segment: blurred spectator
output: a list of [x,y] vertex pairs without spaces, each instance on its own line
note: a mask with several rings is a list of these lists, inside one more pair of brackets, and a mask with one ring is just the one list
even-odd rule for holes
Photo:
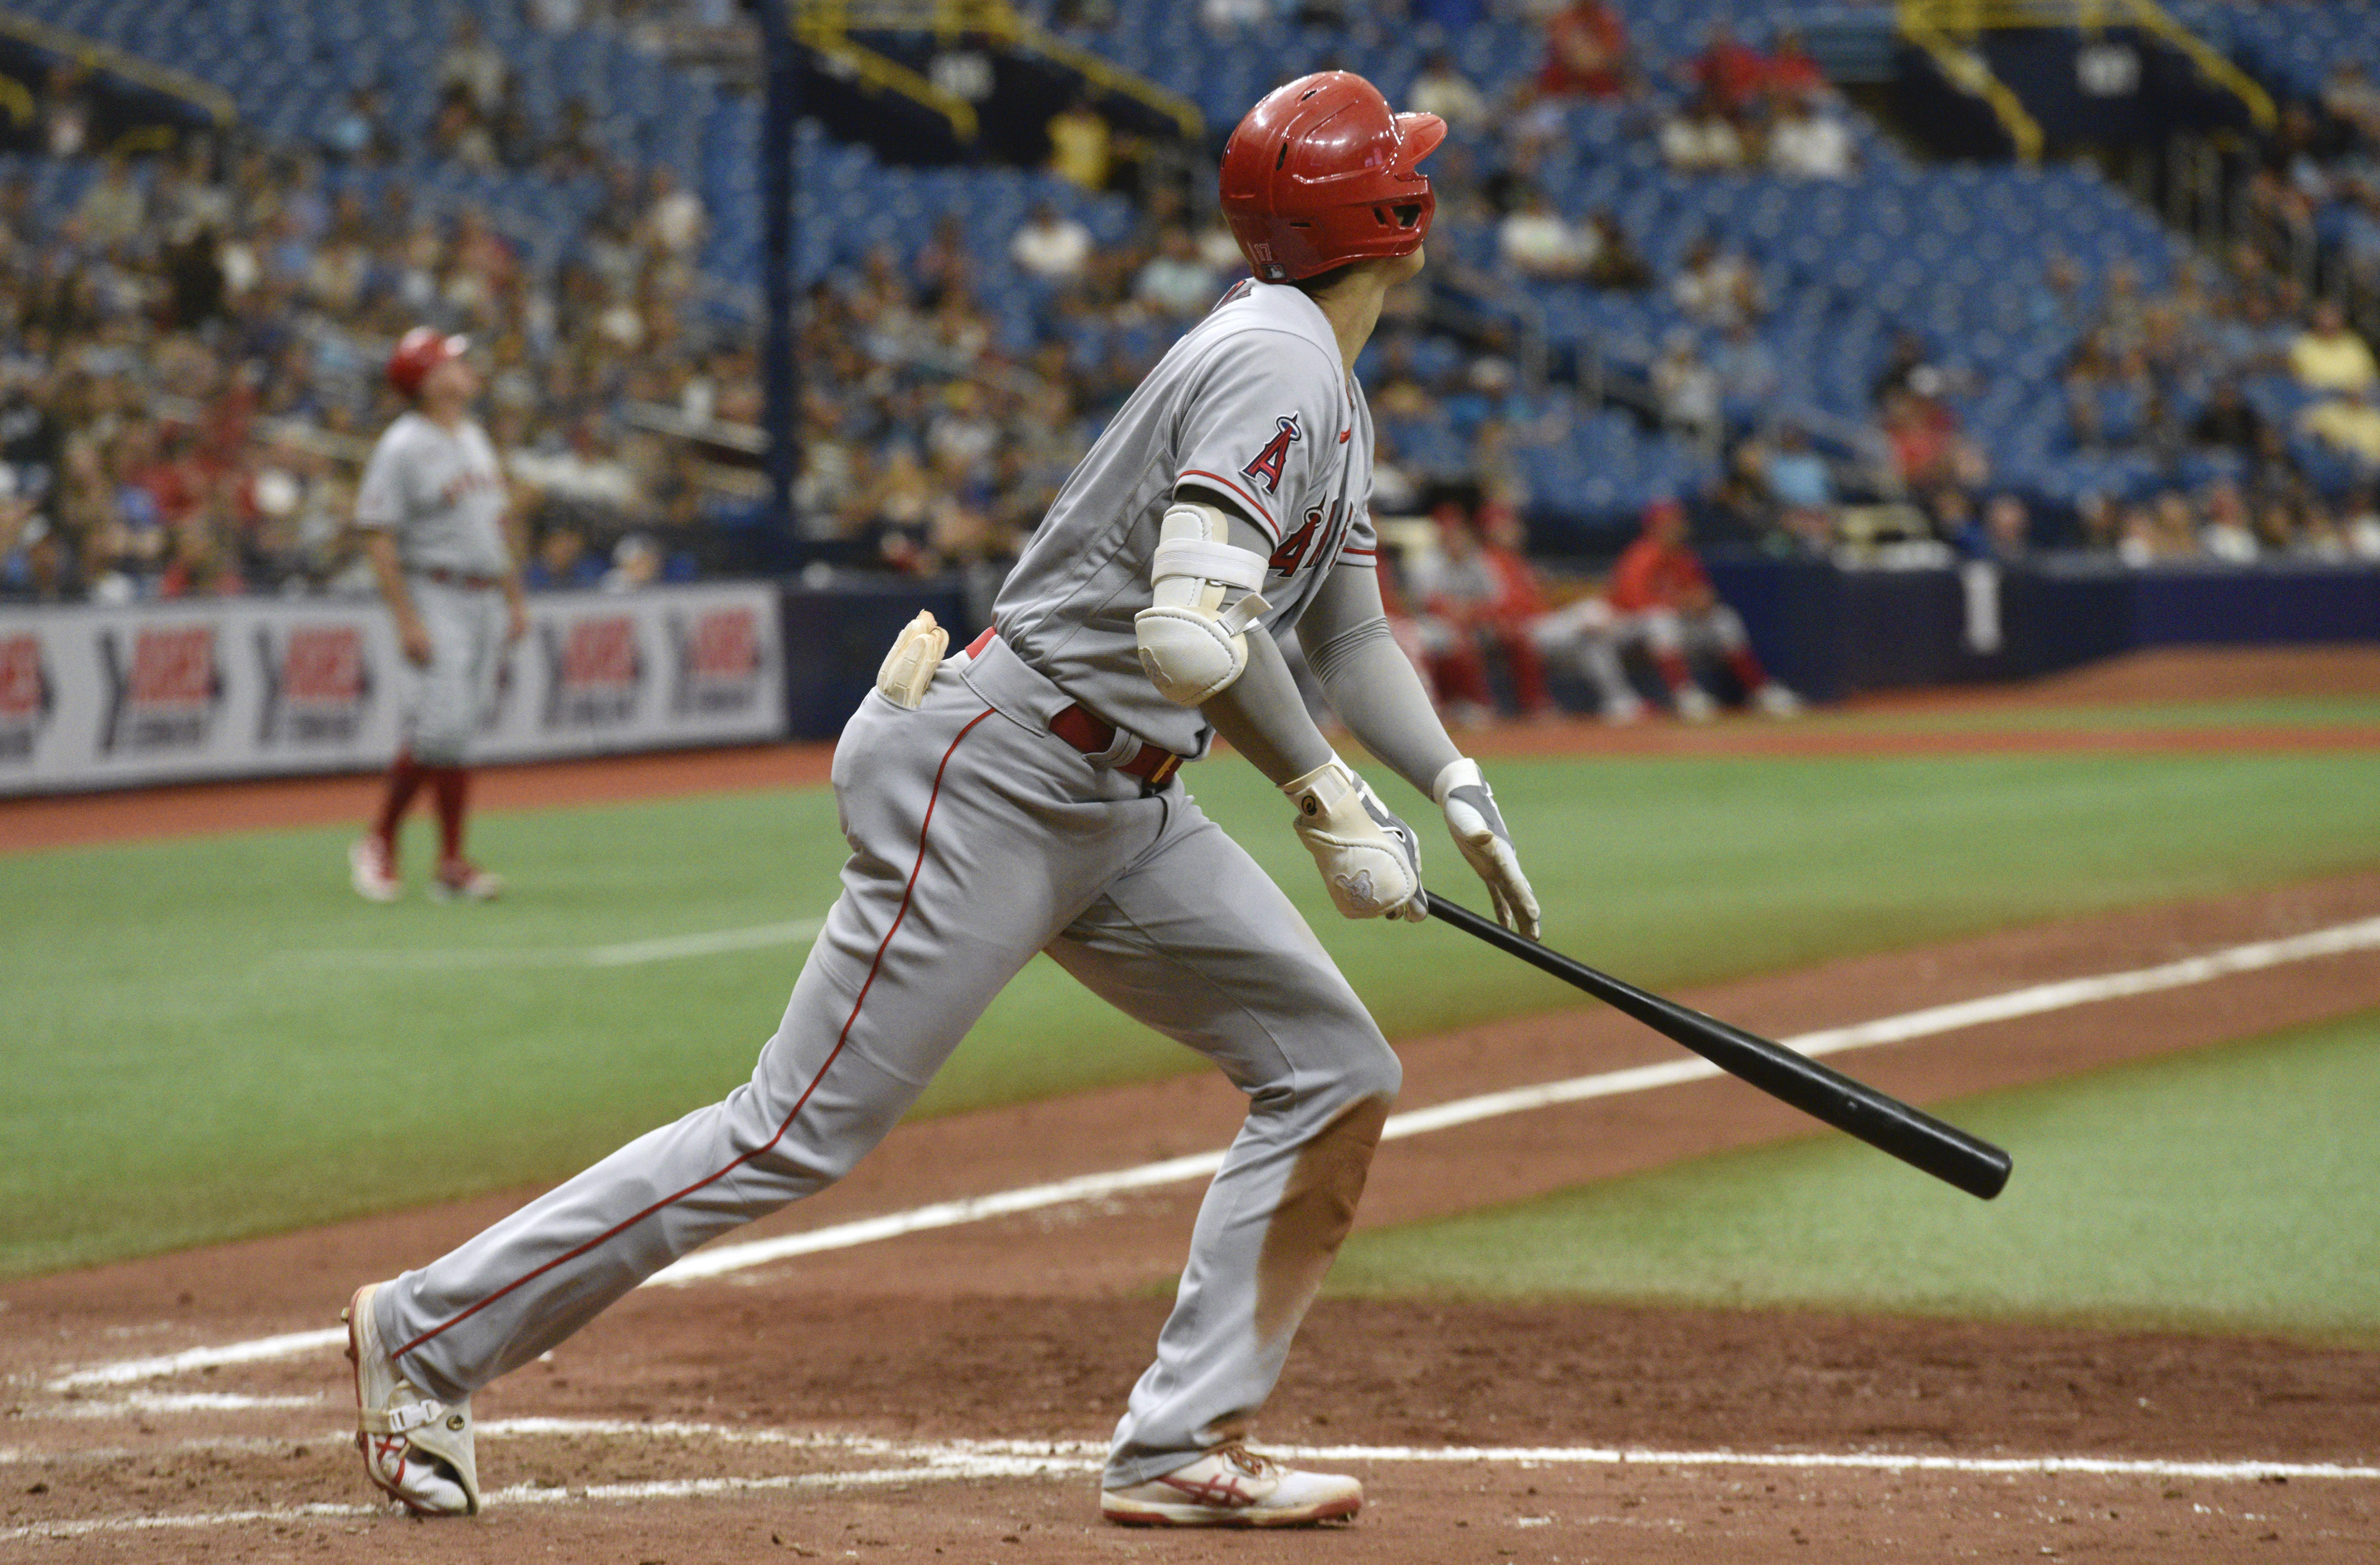
[[1722,106],[1707,93],[1700,93],[1663,123],[1660,134],[1661,152],[1670,168],[1682,173],[1711,172],[1740,168],[1745,161],[1744,143],[1735,125],[1728,118]]
[[1497,233],[1499,252],[1506,265],[1524,277],[1543,280],[1575,280],[1585,275],[1597,256],[1594,238],[1574,229],[1552,206],[1542,191],[1532,187],[1523,195],[1519,206],[1500,223]]
[[650,536],[640,532],[633,532],[619,538],[613,550],[613,567],[602,575],[601,590],[615,593],[638,590],[652,585],[659,579],[662,562],[662,552],[658,543]]
[[[2247,509],[2237,488],[2230,483],[2219,481],[2207,489],[2204,497],[2204,523],[2199,533],[2200,545],[2209,557],[2233,563],[2254,561],[2259,552],[2258,540],[2250,524]],[[2159,532],[2177,535],[2189,525],[2189,503],[2180,493],[2169,491],[2158,500]],[[2276,545],[2285,550],[2292,528],[2284,520]]]
[[2352,557],[2366,560],[2380,560],[2380,489],[2367,482],[2359,485],[2350,495],[2344,508],[2340,531],[2345,552]]
[[477,20],[467,9],[457,14],[446,46],[437,61],[435,81],[442,93],[458,93],[466,110],[480,115],[492,115],[503,100],[509,69],[501,51],[482,34]]
[[41,142],[44,152],[53,157],[75,157],[88,150],[92,110],[87,85],[89,67],[60,65],[50,70],[39,107]]
[[1609,97],[1627,91],[1631,68],[1625,27],[1616,8],[1598,0],[1577,0],[1548,18],[1546,56],[1538,79],[1539,91],[1549,97],[1579,96]]
[[1733,118],[1746,114],[1760,97],[1768,79],[1767,65],[1757,52],[1737,40],[1727,21],[1713,21],[1706,33],[1703,51],[1692,60],[1685,74],[1702,98],[1722,115]]
[[1211,31],[1227,36],[1250,28],[1260,26],[1270,18],[1273,0],[1200,0],[1200,12],[1203,24]]
[[2334,68],[2322,93],[2322,106],[2331,115],[2353,127],[2356,133],[2368,141],[2380,145],[2380,86],[2372,81],[2363,64],[2347,60]]
[[1768,164],[1777,172],[1791,177],[1818,179],[1846,179],[1852,174],[1854,164],[1852,140],[1847,128],[1835,115],[1812,109],[1802,97],[1779,94],[1767,141]]
[[1709,358],[1727,416],[1749,423],[1761,420],[1782,388],[1781,372],[1775,357],[1744,320],[1739,319],[1730,325]]
[[1829,87],[1823,71],[1806,51],[1800,32],[1786,27],[1776,33],[1767,63],[1768,80],[1772,91],[1781,98],[1810,105],[1828,94]]
[[1585,279],[1597,289],[1634,292],[1650,287],[1656,280],[1650,264],[1631,240],[1612,209],[1603,207],[1591,215],[1587,238],[1591,255]]
[[350,92],[342,107],[333,113],[318,138],[323,152],[337,161],[357,164],[374,164],[385,161],[394,153],[394,144],[385,125],[377,91],[370,87],[358,87]]
[[1487,120],[1488,103],[1478,89],[1459,70],[1451,54],[1441,49],[1432,54],[1414,81],[1405,100],[1414,112],[1436,114],[1457,130],[1471,129]]
[[1645,508],[1641,536],[1622,552],[1613,569],[1608,591],[1609,601],[1629,633],[1644,642],[1681,718],[1698,722],[1715,716],[1718,703],[1695,679],[1689,657],[1711,653],[1724,660],[1752,702],[1770,716],[1790,716],[1802,709],[1791,691],[1771,680],[1749,646],[1740,617],[1716,596],[1699,561],[1688,544],[1684,508],[1673,500],[1660,500]]
[[1823,533],[1831,524],[1830,513],[1836,499],[1831,470],[1824,457],[1810,447],[1805,434],[1798,426],[1788,424],[1779,430],[1773,447],[1766,455],[1760,469],[1760,476],[1770,495],[1789,513],[1803,513],[1805,527],[1810,514],[1816,514],[1817,529]]
[[532,24],[544,32],[557,35],[576,30],[584,24],[588,0],[525,0],[525,7]]
[[565,524],[548,528],[523,575],[526,588],[538,591],[589,588],[601,583],[605,574],[601,563],[587,550],[585,536],[575,527]]
[[1077,96],[1071,104],[1046,123],[1051,150],[1050,165],[1052,171],[1086,190],[1106,189],[1112,169],[1112,135],[1109,124],[1092,106],[1087,96]]
[[650,172],[642,228],[661,254],[674,258],[690,258],[696,253],[707,235],[709,219],[702,198],[679,184],[674,172],[665,164],[656,164]]
[[1186,227],[1177,225],[1167,228],[1161,236],[1159,251],[1146,262],[1134,281],[1134,297],[1166,313],[1185,321],[1204,314],[1213,305],[1218,291],[1215,277],[1199,255],[1196,238]]
[[101,178],[87,190],[75,212],[87,240],[103,250],[121,245],[141,231],[146,220],[146,200],[143,192],[134,181],[129,161],[115,155],[104,162]]
[[1663,420],[1692,440],[1715,441],[1720,427],[1721,394],[1718,376],[1702,358],[1691,330],[1672,331],[1650,377]]
[[1966,558],[2007,564],[2022,562],[2031,551],[2031,518],[2023,500],[2015,494],[2003,492],[1993,496],[1985,505],[1980,517],[1948,540]]
[[1682,312],[1708,325],[1724,327],[1741,320],[1757,319],[1763,309],[1757,275],[1742,258],[1721,248],[1716,237],[1706,236],[1695,243],[1671,286],[1671,297]]
[[2226,380],[2216,384],[2204,409],[2191,426],[2191,439],[2197,445],[2229,449],[2245,455],[2258,448],[2265,427],[2264,418],[2245,397],[2237,381]]
[[1092,236],[1086,225],[1061,213],[1055,203],[1046,200],[1037,204],[1029,221],[1016,230],[1010,246],[1011,257],[1020,268],[1036,276],[1053,281],[1070,281],[1081,275],[1092,250]]
[[2310,390],[2326,392],[2356,392],[2374,383],[2380,376],[2371,348],[2346,321],[2342,310],[2337,303],[2326,300],[2316,306],[2309,327],[2289,346],[2289,366],[2301,385]]
[[2306,409],[2301,416],[2300,425],[2310,434],[2356,459],[2365,471],[2380,470],[2380,388],[2368,382],[2351,394],[2325,399]]
[[1944,408],[1912,391],[1888,392],[1881,411],[1881,430],[1889,446],[1895,477],[1908,489],[1931,490],[1955,481],[1955,426]]

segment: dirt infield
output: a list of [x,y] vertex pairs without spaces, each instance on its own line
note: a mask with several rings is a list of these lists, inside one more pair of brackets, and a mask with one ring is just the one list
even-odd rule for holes
[[[1702,728],[1658,721],[1623,731],[1575,718],[1540,724],[1502,724],[1464,735],[1465,745],[1479,756],[1668,756],[1749,758],[2107,752],[2148,753],[2380,750],[2380,727],[2365,724],[2129,727],[2103,730],[1919,732],[1784,725],[1738,719]],[[2229,698],[2380,695],[2380,648],[2171,649],[2132,655],[2026,685],[1865,697],[1833,710],[1848,713],[1994,714],[2039,706]],[[0,801],[0,853],[195,834],[367,821],[379,798],[375,777],[343,775],[145,789]],[[480,769],[474,787],[480,808],[524,809],[825,783],[832,746],[809,744],[613,757]]]
[[[420,1525],[379,1515],[341,1439],[345,1367],[326,1347],[177,1372],[91,1376],[92,1365],[322,1328],[354,1283],[420,1261],[513,1206],[524,1193],[0,1288],[0,1556],[32,1559],[748,1560],[752,1559],[1648,1560],[2048,1556],[2147,1561],[2366,1559],[2380,1516],[2380,1351],[2090,1328],[1535,1304],[1325,1301],[1257,1432],[1276,1445],[1336,1447],[1376,1500],[1354,1529],[1275,1538],[1151,1537],[1099,1528],[1089,1504],[1098,1446],[1148,1349],[1196,1199],[1194,1181],[776,1262],[682,1288],[645,1289],[551,1357],[482,1394],[482,1477],[503,1495],[481,1521]],[[1684,998],[1775,1037],[2335,926],[2380,914],[2378,871],[2244,896],[2109,915],[1723,985]],[[1388,1143],[1363,1208],[1368,1225],[1462,1210],[1809,1129],[1749,1088],[1719,1079],[1570,1103]],[[1854,1073],[1915,1100],[2040,1079],[2380,1005],[2380,953],[2368,949],[1867,1049]],[[904,1126],[850,1181],[757,1230],[779,1235],[1207,1149],[1229,1136],[1240,1104],[1220,1082],[1197,1077]],[[1407,1045],[1406,1108],[1672,1057],[1670,1046],[1604,1013],[1585,1011],[1484,1026]]]

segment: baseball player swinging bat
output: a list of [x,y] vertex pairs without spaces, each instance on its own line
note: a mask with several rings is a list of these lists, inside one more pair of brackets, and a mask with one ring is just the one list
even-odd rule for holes
[[1973,1195],[1988,1201],[2001,1193],[2013,1163],[2008,1152],[1793,1050],[1619,979],[1519,935],[1433,892],[1427,892],[1428,915],[1564,980],[1667,1036],[1739,1079]]
[[1152,368],[1062,485],[993,602],[992,625],[962,650],[925,614],[906,627],[837,742],[832,780],[848,856],[834,903],[749,1077],[714,1102],[660,1126],[427,1264],[356,1290],[346,1312],[360,1453],[370,1483],[419,1515],[471,1515],[481,1509],[470,1400],[700,1244],[832,1184],[892,1129],[994,996],[1042,952],[1093,994],[1210,1059],[1247,1098],[1249,1112],[1200,1205],[1182,1280],[1149,1366],[1125,1397],[1099,1482],[1099,1514],[1123,1526],[1276,1527],[1352,1520],[1365,1498],[1356,1476],[1298,1469],[1247,1442],[1354,1214],[1402,1070],[1382,1032],[1284,892],[1198,805],[1178,775],[1220,735],[1290,803],[1290,824],[1342,916],[1423,922],[1420,833],[1391,812],[1314,724],[1273,637],[1290,626],[1353,737],[1439,808],[1457,852],[1515,928],[1534,935],[1540,911],[1480,765],[1449,736],[1385,616],[1371,504],[1374,428],[1355,365],[1391,289],[1419,274],[1435,200],[1421,164],[1446,135],[1438,116],[1398,113],[1361,77],[1326,71],[1277,87],[1235,128],[1218,170],[1218,198],[1250,269]]

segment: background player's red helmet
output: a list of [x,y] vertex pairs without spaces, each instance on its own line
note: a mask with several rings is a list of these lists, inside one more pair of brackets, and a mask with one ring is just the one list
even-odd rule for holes
[[436,367],[467,352],[468,340],[461,335],[448,335],[427,326],[409,329],[399,340],[385,368],[389,383],[399,393],[409,397],[418,395],[426,378]]
[[1257,276],[1269,282],[1297,281],[1365,258],[1407,256],[1421,246],[1434,212],[1434,195],[1416,165],[1445,139],[1446,126],[1433,114],[1394,114],[1379,90],[1356,74],[1331,70],[1294,79],[1265,96],[1243,119],[1228,141],[1221,163],[1220,200],[1226,219]]

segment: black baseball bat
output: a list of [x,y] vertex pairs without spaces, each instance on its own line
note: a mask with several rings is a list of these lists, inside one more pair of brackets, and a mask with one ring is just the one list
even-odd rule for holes
[[2013,1161],[2006,1151],[1790,1049],[1621,980],[1505,928],[1495,921],[1429,892],[1428,915],[1555,976],[1665,1035],[1737,1078],[1929,1174],[1985,1201],[1998,1195],[2010,1177]]

